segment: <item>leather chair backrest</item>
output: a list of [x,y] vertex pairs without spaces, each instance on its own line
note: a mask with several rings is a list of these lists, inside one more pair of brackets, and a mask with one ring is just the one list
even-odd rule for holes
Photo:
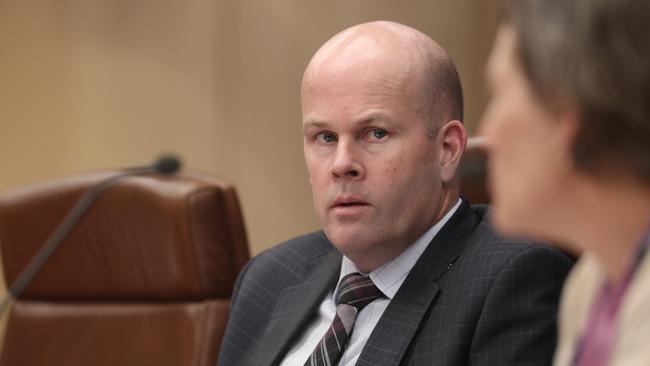
[[[194,172],[185,172],[174,176],[151,175],[127,178],[103,194],[12,307],[0,360],[0,365],[214,365],[228,316],[229,299],[237,274],[249,258],[248,246],[237,194],[232,186],[216,178]],[[85,190],[114,173],[106,172],[71,176],[13,190],[0,197],[0,242],[5,279],[10,285]]]

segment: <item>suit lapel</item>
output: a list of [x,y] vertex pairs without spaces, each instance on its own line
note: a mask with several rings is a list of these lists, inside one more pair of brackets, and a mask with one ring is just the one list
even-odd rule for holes
[[320,303],[329,290],[333,289],[337,283],[340,272],[341,255],[338,251],[334,250],[329,253],[306,263],[305,274],[305,280],[299,284],[284,289],[276,302],[265,336],[262,341],[263,347],[260,353],[258,365],[276,365],[280,363],[283,357],[317,311]]
[[467,201],[463,199],[463,203],[429,245],[417,262],[382,316],[369,338],[358,360],[356,365],[391,366],[399,365],[412,341],[415,334],[422,323],[423,318],[432,306],[433,301],[441,290],[438,284],[438,279],[447,271],[451,269],[474,230],[477,221],[476,217]]

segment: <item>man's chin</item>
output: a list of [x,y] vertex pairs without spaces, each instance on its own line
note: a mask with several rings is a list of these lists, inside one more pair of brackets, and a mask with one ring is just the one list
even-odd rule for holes
[[346,253],[355,253],[362,252],[367,248],[374,246],[373,242],[379,239],[374,237],[377,235],[376,231],[370,230],[366,228],[362,229],[358,228],[344,227],[338,227],[334,228],[325,228],[324,231],[330,242],[342,253],[347,256],[350,256]]

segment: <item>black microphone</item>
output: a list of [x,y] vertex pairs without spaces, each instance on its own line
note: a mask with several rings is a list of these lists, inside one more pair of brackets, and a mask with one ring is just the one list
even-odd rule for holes
[[172,155],[164,155],[159,158],[151,165],[129,168],[98,183],[87,190],[68,213],[60,224],[54,231],[39,250],[30,261],[11,285],[7,293],[0,304],[0,316],[2,316],[7,309],[14,298],[18,298],[39,272],[55,251],[89,209],[104,192],[126,177],[153,173],[157,173],[167,175],[171,175],[177,172],[181,168],[181,163],[179,159]]
[[176,173],[180,169],[181,165],[180,160],[176,157],[172,155],[164,155],[159,158],[153,165],[154,169],[159,173],[169,175]]

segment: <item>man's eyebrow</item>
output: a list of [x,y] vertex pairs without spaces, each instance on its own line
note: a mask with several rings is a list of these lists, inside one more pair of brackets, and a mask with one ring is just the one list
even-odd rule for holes
[[374,110],[362,115],[359,119],[354,122],[357,125],[361,125],[361,126],[374,123],[378,121],[386,121],[390,120],[390,115],[384,112],[376,110]]
[[[390,120],[390,115],[382,111],[374,110],[362,115],[359,118],[352,122],[352,126],[357,127],[363,127],[367,125],[370,125],[378,121],[386,121]],[[315,128],[324,129],[328,128],[329,124],[325,121],[317,119],[308,119],[303,121],[303,130],[310,128]]]
[[310,128],[324,128],[327,126],[326,122],[319,120],[312,119],[308,119],[308,120],[303,121],[303,129]]

